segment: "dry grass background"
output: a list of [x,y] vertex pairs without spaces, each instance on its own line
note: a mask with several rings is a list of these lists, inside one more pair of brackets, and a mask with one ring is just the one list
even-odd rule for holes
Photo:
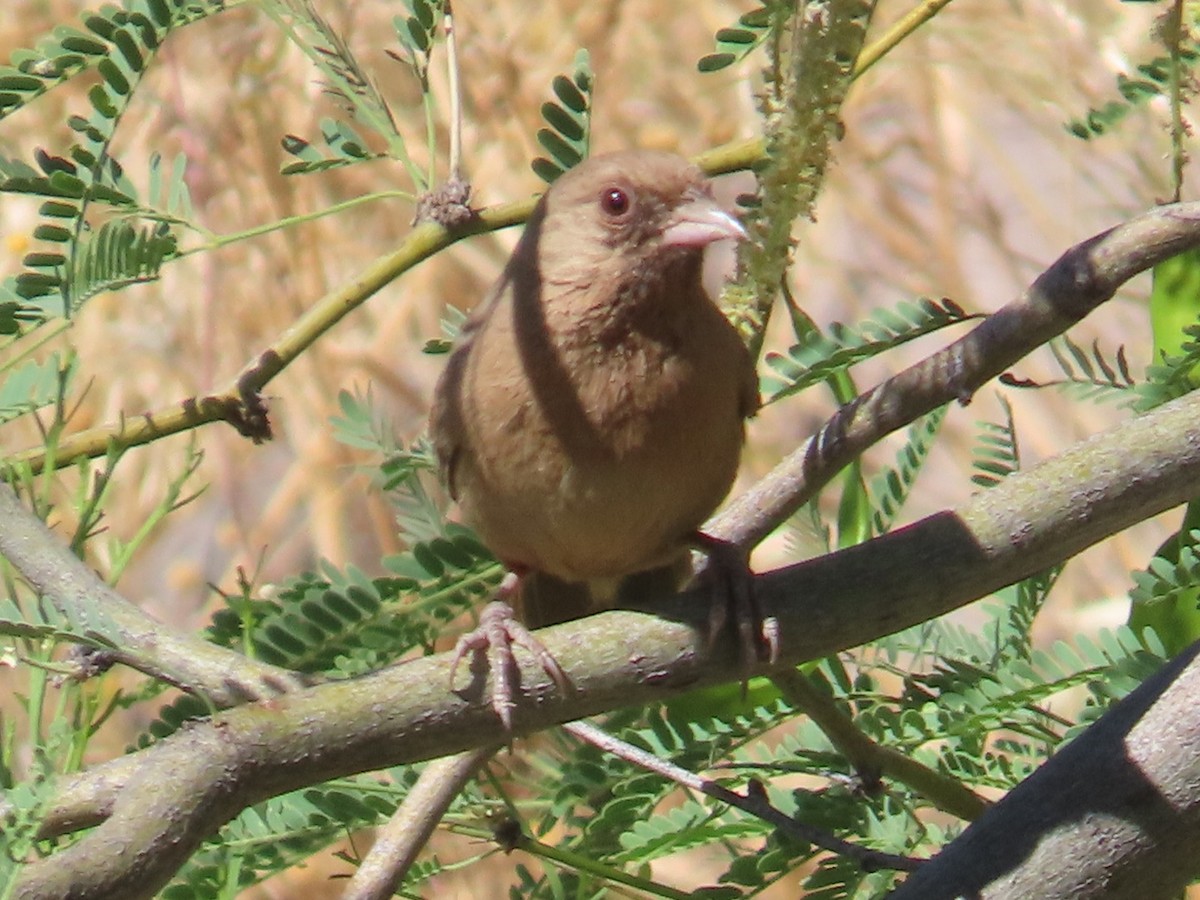
[[[846,129],[814,223],[800,225],[794,291],[817,321],[853,321],[865,311],[918,295],[949,296],[969,309],[992,310],[1007,300],[1067,247],[1170,194],[1162,109],[1137,111],[1115,136],[1085,144],[1067,135],[1061,123],[1112,97],[1115,74],[1150,56],[1153,5],[1059,0],[957,0],[856,84],[845,110]],[[516,236],[511,232],[473,239],[416,268],[341,323],[268,388],[276,440],[255,447],[222,425],[208,425],[194,436],[205,457],[197,478],[208,490],[156,533],[120,583],[125,594],[176,625],[197,627],[215,605],[210,583],[232,590],[238,566],[269,583],[324,558],[368,568],[397,542],[392,513],[355,470],[362,459],[333,440],[329,423],[339,389],[372,389],[382,412],[404,438],[421,431],[439,362],[418,352],[446,305],[470,306],[493,279]],[[550,80],[587,46],[597,75],[594,150],[646,145],[694,153],[755,131],[753,63],[713,75],[697,75],[694,62],[712,47],[711,34],[755,4],[717,0],[611,2],[494,0],[456,4],[464,91],[466,164],[480,204],[524,197],[539,187],[528,166]],[[170,266],[162,282],[90,302],[63,339],[78,348],[91,384],[73,424],[81,428],[162,406],[221,385],[320,296],[396,245],[409,228],[411,204],[388,199]],[[319,118],[334,112],[308,63],[254,7],[242,7],[185,30],[171,38],[119,133],[118,154],[136,179],[151,149],[187,152],[196,214],[220,234],[315,210],[369,191],[410,188],[399,165],[374,163],[327,175],[283,178],[282,134],[317,135]],[[1074,561],[1040,626],[1047,640],[1124,620],[1128,574],[1169,530],[1162,521],[1141,526]],[[393,100],[397,117],[420,151],[420,114],[407,72],[384,56],[399,3],[314,1]],[[116,535],[132,536],[182,463],[187,438],[172,438],[132,452],[120,467],[106,525]],[[1070,409],[1048,393],[1013,397],[1025,457],[1033,462],[1121,418],[1115,408]],[[969,445],[975,421],[1000,415],[993,391],[985,390],[969,408],[951,412],[952,436],[922,480],[911,516],[952,504],[969,495]],[[815,393],[766,412],[751,428],[743,483],[763,473],[831,412],[828,399]],[[64,114],[83,110],[80,90],[58,91],[0,125],[0,154],[27,158],[33,146],[65,148]],[[1138,281],[1079,330],[1082,339],[1126,344],[1137,366],[1148,361],[1147,281]],[[71,0],[7,0],[0,22],[0,52],[25,45],[87,6]],[[34,209],[6,196],[0,206],[0,263],[13,272],[29,245]],[[246,894],[254,897],[335,896],[327,862]],[[511,864],[438,885],[436,897],[494,897]],[[912,0],[881,0],[877,29],[909,10]],[[0,429],[0,446],[12,451],[36,441],[31,431]],[[864,387],[901,362],[891,357],[856,376]],[[773,540],[760,553],[759,566],[782,561],[789,547]],[[1021,365],[1023,374],[1053,375],[1046,359]],[[129,734],[113,733],[98,752],[118,752]],[[94,542],[95,564],[105,567],[104,538]],[[869,457],[880,464],[892,456],[887,446]]]

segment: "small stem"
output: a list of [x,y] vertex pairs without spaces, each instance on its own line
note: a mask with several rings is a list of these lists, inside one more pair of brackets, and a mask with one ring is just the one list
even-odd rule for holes
[[772,680],[788,702],[804,711],[847,759],[863,780],[869,784],[886,775],[899,781],[924,796],[940,809],[967,820],[977,819],[988,806],[987,801],[961,783],[926,766],[911,757],[891,748],[879,745],[866,736],[836,704],[808,678],[797,670],[785,670],[772,674]]
[[[516,842],[515,848],[552,861],[560,865],[610,882],[634,888],[651,895],[672,900],[688,900],[696,895],[690,892],[673,889],[666,885],[634,875],[617,868],[600,864],[586,855],[550,845],[522,833]],[[615,892],[615,888],[609,886],[608,891]]]
[[447,57],[450,103],[449,181],[464,181],[462,169],[462,108],[456,35],[453,25],[451,0],[445,0],[443,27],[446,38]]
[[225,234],[207,234],[205,242],[195,247],[191,247],[179,252],[176,258],[182,258],[199,252],[221,248],[239,242],[261,236],[287,227],[310,222],[351,209],[364,203],[385,199],[400,199],[412,202],[416,199],[410,191],[389,190],[371,193],[350,199],[311,213],[286,217],[241,231]]
[[1164,18],[1163,36],[1170,59],[1168,89],[1171,117],[1171,128],[1173,203],[1181,199],[1183,177],[1187,154],[1184,149],[1184,138],[1186,134],[1182,113],[1183,65],[1181,58],[1181,45],[1184,39],[1184,0],[1176,0]]
[[68,319],[59,319],[48,322],[31,334],[37,337],[31,340],[28,346],[22,347],[18,342],[19,352],[11,359],[6,361],[0,371],[13,369],[17,365],[34,354],[44,346],[57,338],[68,329],[72,327],[72,321]]
[[854,74],[855,79],[860,76],[923,24],[931,19],[952,1],[950,0],[925,0],[899,20],[882,36],[863,49],[858,58]]
[[865,869],[872,871],[885,868],[902,871],[916,871],[922,860],[872,850],[841,840],[833,835],[798,821],[769,804],[760,782],[752,781],[745,795],[738,794],[711,780],[703,778],[664,759],[627,743],[585,722],[578,721],[563,725],[564,729],[581,740],[687,788],[704,794],[764,820],[804,842],[853,860]]

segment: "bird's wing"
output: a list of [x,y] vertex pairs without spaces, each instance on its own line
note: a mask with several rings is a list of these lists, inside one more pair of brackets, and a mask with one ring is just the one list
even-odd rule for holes
[[455,475],[464,447],[465,426],[462,409],[463,381],[471,352],[480,331],[501,300],[511,281],[511,273],[508,267],[481,303],[476,306],[464,321],[452,351],[434,392],[430,418],[430,435],[439,466],[439,475],[453,500],[459,500]]
[[[450,430],[444,426],[445,404],[440,403],[435,406],[431,420],[431,437],[438,465],[439,478],[446,488],[451,498],[456,501],[459,499],[455,476],[462,445],[452,438]],[[439,424],[439,412],[443,418],[443,424]]]

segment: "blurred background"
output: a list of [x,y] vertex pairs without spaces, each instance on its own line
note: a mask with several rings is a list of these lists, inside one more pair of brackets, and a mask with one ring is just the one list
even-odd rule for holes
[[[844,111],[845,138],[838,144],[814,222],[797,223],[793,292],[816,322],[849,321],[903,298],[948,297],[971,311],[989,312],[1011,299],[1068,247],[1170,196],[1166,108],[1143,106],[1110,135],[1084,143],[1063,126],[1116,96],[1115,77],[1162,52],[1152,41],[1157,4],[1050,0],[957,0],[855,83]],[[491,284],[518,235],[514,230],[467,240],[413,269],[344,320],[267,388],[275,440],[257,447],[219,423],[130,452],[120,465],[105,525],[115,536],[132,537],[178,471],[193,438],[205,456],[193,484],[207,490],[155,533],[119,583],[124,595],[180,627],[200,628],[220,601],[212,586],[234,592],[239,568],[261,586],[310,567],[320,558],[377,572],[380,555],[399,548],[394,514],[360,469],[374,460],[333,440],[338,391],[371,391],[380,414],[403,442],[422,432],[441,358],[421,354],[447,305],[469,310]],[[761,55],[714,74],[698,74],[695,61],[713,49],[713,33],[756,5],[752,2],[632,0],[610,2],[493,0],[455,4],[464,103],[464,160],[478,206],[524,198],[542,186],[529,169],[551,80],[587,47],[596,79],[592,152],[639,146],[693,154],[760,131],[754,101]],[[153,410],[221,387],[315,301],[397,245],[411,227],[413,204],[390,198],[172,264],[160,282],[91,300],[61,340],[77,348],[89,381],[71,425],[79,429]],[[218,235],[313,212],[367,192],[412,189],[400,164],[372,163],[317,175],[282,177],[284,134],[316,137],[320,118],[337,113],[309,62],[256,7],[247,4],[178,32],[168,41],[119,132],[117,152],[136,181],[152,150],[187,153],[195,215]],[[1047,642],[1126,620],[1129,576],[1177,522],[1177,513],[1117,537],[1071,562],[1039,625]],[[420,96],[409,70],[387,57],[401,3],[313,1],[386,94],[415,155],[424,164]],[[922,477],[905,520],[958,503],[972,493],[970,449],[978,420],[1002,421],[1002,409],[991,386],[947,417],[949,436]],[[1009,390],[1026,466],[1126,417],[1116,406],[1079,406],[1054,393]],[[769,408],[751,426],[740,491],[811,434],[834,409],[827,393],[815,391]],[[62,153],[70,141],[65,116],[85,111],[84,84],[70,84],[0,123],[0,155],[29,160],[35,146]],[[1135,374],[1151,359],[1144,276],[1071,334],[1081,344],[1126,345]],[[27,45],[88,7],[73,0],[7,0],[0,22],[0,55]],[[0,203],[0,265],[11,274],[31,247],[37,206],[6,195]],[[246,895],[287,898],[309,877],[304,896],[337,896],[327,873],[346,868],[332,859]],[[950,340],[939,334],[854,372],[861,390]],[[800,541],[775,538],[761,548],[755,564],[763,569],[818,550]],[[40,443],[28,422],[0,428],[0,446],[10,453]],[[914,0],[880,0],[873,35],[910,9]],[[140,722],[130,713],[126,731],[92,745],[97,754],[119,753]],[[1053,378],[1058,371],[1047,353],[1017,367],[1023,376]],[[463,881],[437,896],[489,896],[490,889]],[[871,451],[868,469],[890,463],[897,441]],[[786,321],[778,317],[768,346],[787,345]],[[732,176],[724,197],[749,189],[748,176]],[[104,537],[90,544],[96,567],[106,567]],[[444,99],[443,55],[434,54],[434,79]],[[443,127],[438,175],[446,175]]]

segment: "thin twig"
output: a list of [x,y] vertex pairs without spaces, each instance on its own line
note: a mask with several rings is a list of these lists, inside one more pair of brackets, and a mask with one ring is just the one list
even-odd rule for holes
[[391,897],[422,849],[427,843],[451,804],[472,777],[498,750],[499,746],[487,746],[430,762],[422,772],[418,780],[387,824],[377,831],[374,844],[351,879],[342,900],[384,900]]
[[448,180],[452,182],[465,181],[462,169],[462,108],[456,34],[454,26],[451,0],[444,0],[443,30],[446,40],[450,118],[449,174]]
[[882,59],[885,55],[896,47],[918,28],[927,22],[952,1],[950,0],[924,0],[887,29],[884,34],[865,48],[859,55],[854,74],[857,78]]
[[739,794],[712,780],[704,778],[655,755],[627,743],[583,721],[564,724],[564,729],[588,744],[664,777],[686,788],[697,791],[766,821],[797,839],[852,860],[866,870],[888,869],[913,872],[922,864],[922,860],[865,848],[843,840],[823,830],[798,821],[770,804],[764,788],[757,780],[749,780],[746,794]]
[[787,668],[771,675],[772,680],[789,703],[803,711],[822,731],[868,786],[882,775],[891,777],[919,793],[939,808],[967,820],[977,819],[989,807],[986,800],[957,780],[924,765],[914,758],[890,747],[878,744],[861,731],[843,711],[802,672]]

